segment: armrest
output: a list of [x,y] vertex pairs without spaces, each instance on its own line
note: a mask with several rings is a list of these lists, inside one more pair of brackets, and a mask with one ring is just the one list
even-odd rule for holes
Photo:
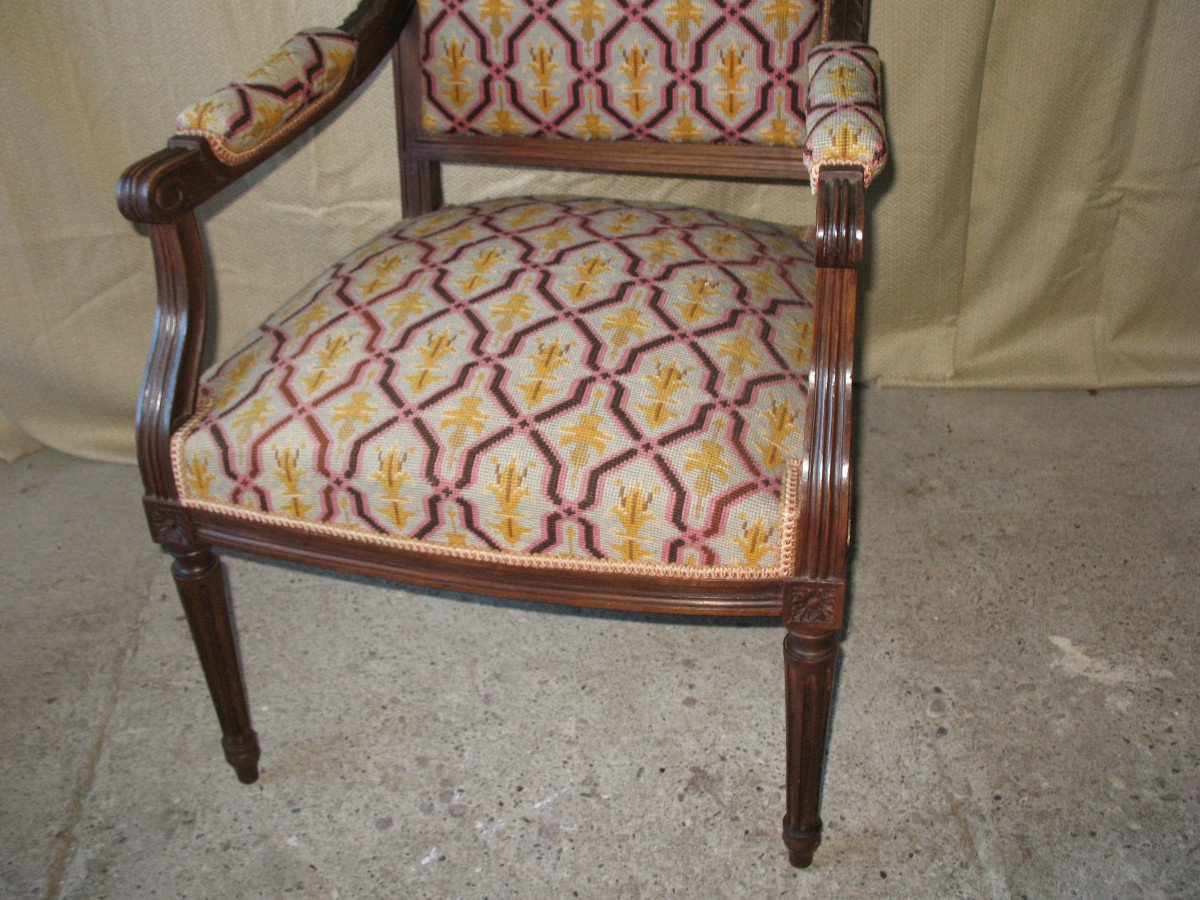
[[334,100],[350,73],[357,54],[358,42],[353,35],[335,29],[300,31],[241,80],[234,82],[203,98],[181,112],[176,119],[176,134],[202,137],[217,158],[228,165],[237,165],[268,156],[273,145],[285,143],[290,132],[303,130],[306,123]]
[[363,0],[338,29],[318,29],[299,33],[243,81],[231,84],[182,112],[166,149],[143,159],[126,170],[118,181],[117,200],[122,214],[133,221],[148,223],[174,222],[298,138],[354,91],[389,53],[416,0]]
[[806,96],[806,128],[805,160],[815,193],[823,165],[861,165],[867,186],[887,160],[888,152],[880,98],[880,60],[877,51],[868,45],[857,41],[828,41],[815,47],[809,55],[807,65],[809,80]]

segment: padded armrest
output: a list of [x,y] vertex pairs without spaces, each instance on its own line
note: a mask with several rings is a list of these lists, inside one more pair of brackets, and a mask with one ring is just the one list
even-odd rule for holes
[[338,95],[338,90],[352,70],[359,43],[351,34],[335,29],[314,29],[300,32],[285,43],[269,58],[240,81],[234,82],[199,101],[179,114],[176,120],[176,134],[204,137],[217,158],[231,166],[253,161],[258,155],[266,155]]
[[878,52],[867,44],[847,41],[831,41],[817,45],[809,56],[807,66],[809,81],[806,98],[807,128],[805,159],[815,191],[820,168],[826,165],[861,165],[867,186],[886,161],[888,152],[880,98],[880,60]]

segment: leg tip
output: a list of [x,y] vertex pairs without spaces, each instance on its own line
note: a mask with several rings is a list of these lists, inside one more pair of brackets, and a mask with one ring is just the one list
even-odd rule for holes
[[247,734],[223,738],[222,743],[226,759],[234,769],[239,781],[244,784],[250,784],[255,782],[259,777],[258,763],[260,752],[256,734],[251,731]]
[[821,842],[822,832],[822,824],[818,818],[815,827],[808,829],[798,829],[791,827],[785,817],[783,825],[783,840],[788,849],[790,864],[797,868],[808,868],[812,863],[815,852]]
[[789,861],[792,866],[798,868],[808,868],[812,863],[814,855],[814,851],[789,850]]

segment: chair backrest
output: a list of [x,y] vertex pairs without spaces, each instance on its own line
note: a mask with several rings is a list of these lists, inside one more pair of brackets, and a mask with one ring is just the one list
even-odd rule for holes
[[398,44],[397,63],[400,145],[406,159],[555,166],[795,181],[808,180],[803,161],[807,50],[820,40],[820,8],[816,0],[419,0],[419,14],[411,18]]

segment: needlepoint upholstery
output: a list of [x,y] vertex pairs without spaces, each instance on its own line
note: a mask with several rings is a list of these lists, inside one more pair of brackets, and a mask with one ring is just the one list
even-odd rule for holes
[[331,98],[350,72],[357,51],[357,42],[352,36],[334,29],[300,31],[285,43],[269,58],[243,78],[200,100],[179,114],[176,120],[176,133],[202,136],[221,160],[233,164],[245,161],[275,138],[282,136],[291,123],[299,124],[303,113],[312,111]]
[[805,145],[805,160],[814,188],[821,166],[855,164],[863,166],[865,183],[869,183],[887,159],[887,148],[880,94],[880,59],[876,50],[868,45],[855,42],[827,42],[814,48],[808,59],[807,134]]
[[268,319],[237,351],[203,376],[198,415],[173,438],[174,473],[181,500],[189,506],[400,547],[532,566],[727,578],[779,577],[790,574],[812,329],[813,247],[808,232],[678,205],[557,197],[518,198],[447,208],[406,221],[334,264]]
[[818,5],[812,0],[769,0],[752,3],[729,3],[712,0],[421,0],[421,57],[424,85],[424,126],[428,132],[585,139],[639,139],[696,143],[744,143],[800,147],[804,143],[806,49],[818,26]]

